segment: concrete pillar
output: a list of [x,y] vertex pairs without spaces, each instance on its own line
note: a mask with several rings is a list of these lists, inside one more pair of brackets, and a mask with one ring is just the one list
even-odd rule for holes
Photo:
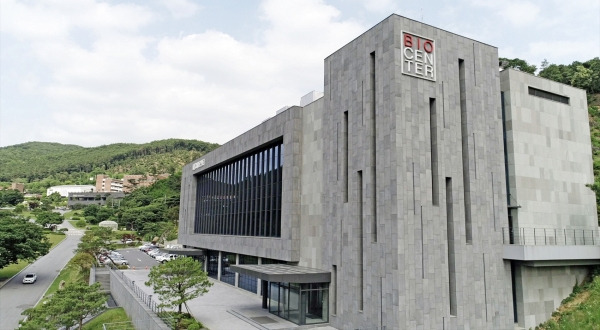
[[[257,277],[257,295],[261,295],[262,294],[262,290],[261,279],[258,279]],[[262,263],[262,258],[260,257],[258,257],[258,265],[261,265]]]
[[221,281],[221,273],[222,255],[222,251],[219,251],[218,254],[218,267],[217,280]]
[[[239,287],[239,273],[235,272],[234,278],[235,278],[234,282],[234,286],[237,287]],[[237,254],[236,255],[235,265],[239,265],[240,256],[241,255]]]

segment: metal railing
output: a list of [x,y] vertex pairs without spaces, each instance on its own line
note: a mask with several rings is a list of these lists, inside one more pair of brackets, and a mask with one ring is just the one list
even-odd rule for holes
[[124,272],[114,269],[110,269],[137,295],[137,297],[145,304],[160,318],[168,325],[172,328],[176,321],[165,309],[159,306],[159,303],[153,300],[153,295],[147,293],[142,290],[142,288],[135,284],[135,282],[124,275]]
[[596,245],[600,245],[600,232],[599,228],[589,229],[539,228],[527,228],[523,227],[517,228],[505,228],[503,230],[503,244],[512,245]]

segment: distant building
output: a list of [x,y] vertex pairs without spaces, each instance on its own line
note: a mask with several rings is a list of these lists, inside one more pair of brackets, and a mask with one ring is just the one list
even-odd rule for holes
[[99,192],[123,192],[128,193],[140,187],[146,187],[151,185],[155,182],[162,179],[168,178],[170,174],[160,174],[155,177],[150,175],[126,175],[121,179],[117,179],[111,178],[105,175],[97,175],[96,180],[96,190]]
[[125,195],[123,192],[76,192],[72,193],[69,193],[68,198],[67,206],[70,207],[74,205],[101,205],[101,206],[116,202],[119,203],[121,199],[123,199]]
[[52,194],[57,192],[58,193],[63,197],[68,197],[69,193],[88,192],[93,192],[95,189],[95,187],[91,185],[63,185],[59,186],[54,186],[47,189],[46,195],[48,196]]
[[20,193],[24,193],[24,184],[22,183],[12,183],[10,189],[19,191]]

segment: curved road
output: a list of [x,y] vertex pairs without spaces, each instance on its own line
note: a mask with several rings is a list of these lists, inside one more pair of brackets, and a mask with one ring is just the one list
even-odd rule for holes
[[[66,233],[68,237],[55,247],[46,255],[40,258],[26,268],[19,274],[6,283],[0,290],[0,330],[12,330],[18,328],[18,321],[25,317],[20,314],[26,309],[32,307],[38,302],[62,269],[74,255],[74,251],[79,243],[84,231],[73,227],[66,219],[59,228],[65,227],[69,229]],[[37,281],[33,284],[22,284],[22,279],[25,273],[33,272],[37,274]]]

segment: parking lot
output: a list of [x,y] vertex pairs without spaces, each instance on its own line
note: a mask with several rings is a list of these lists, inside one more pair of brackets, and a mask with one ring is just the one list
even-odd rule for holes
[[129,267],[132,269],[143,269],[150,268],[158,264],[156,260],[149,256],[144,252],[140,251],[138,247],[131,247],[133,248],[120,249],[116,250],[121,253],[125,259],[129,262]]

